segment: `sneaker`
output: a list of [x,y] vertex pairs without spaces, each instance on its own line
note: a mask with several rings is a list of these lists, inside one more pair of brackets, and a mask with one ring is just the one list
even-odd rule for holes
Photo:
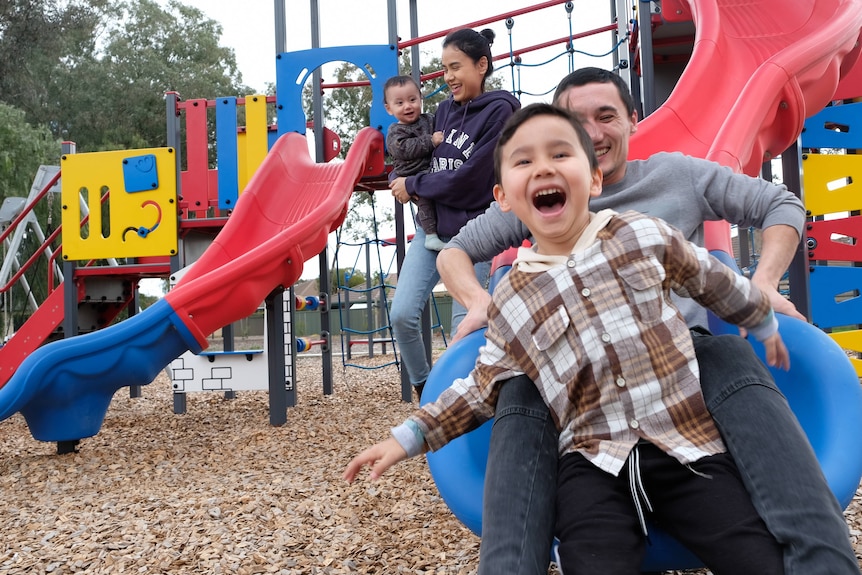
[[416,393],[417,402],[421,401],[421,395],[424,388],[424,384],[425,383],[413,386],[413,388]]

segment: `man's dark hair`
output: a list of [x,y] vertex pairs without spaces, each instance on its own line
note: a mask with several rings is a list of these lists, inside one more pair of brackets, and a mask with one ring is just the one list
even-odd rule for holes
[[534,103],[517,110],[508,120],[501,131],[494,152],[494,167],[496,183],[501,184],[502,147],[509,142],[520,127],[526,122],[534,117],[543,116],[559,117],[567,121],[575,130],[581,147],[586,154],[592,173],[598,169],[598,163],[592,139],[578,119],[569,111],[554,105],[543,103]]
[[553,102],[558,105],[558,99],[562,96],[564,92],[573,87],[578,87],[593,83],[611,83],[615,85],[622,101],[626,108],[627,115],[630,116],[635,112],[635,104],[628,86],[625,82],[619,75],[604,69],[593,67],[586,67],[574,71],[563,78],[559,83],[554,93]]

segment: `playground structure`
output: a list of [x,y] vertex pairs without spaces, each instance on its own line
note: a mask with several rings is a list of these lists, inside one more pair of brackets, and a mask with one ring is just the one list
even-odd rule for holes
[[[320,253],[322,287],[328,283],[327,236],[341,221],[352,191],[375,189],[384,170],[381,131],[390,120],[382,111],[381,82],[397,71],[397,49],[414,48],[445,33],[399,43],[390,13],[390,45],[323,48],[277,55],[277,95],[181,101],[175,93],[167,95],[169,149],[124,151],[101,156],[64,151],[63,206],[81,205],[76,197],[86,189],[85,209],[64,210],[63,230],[75,229],[89,216],[88,230],[105,229],[102,213],[110,214],[108,241],[97,233],[63,235],[61,283],[0,351],[0,420],[20,410],[37,440],[56,441],[65,448],[98,431],[108,403],[118,387],[147,385],[159,370],[188,350],[201,359],[208,335],[265,305],[269,355],[267,361],[272,423],[278,424],[292,401],[286,379],[294,340],[284,318],[299,306],[281,293],[297,280],[304,261]],[[620,10],[619,22],[603,31],[615,33],[616,63],[643,101],[647,116],[632,143],[632,158],[672,149],[706,157],[755,175],[763,161],[779,155],[789,164],[805,119],[832,101],[862,95],[862,84],[855,74],[862,14],[858,0],[764,1],[731,6],[706,0],[666,0],[660,4],[640,1],[634,14]],[[809,275],[807,260],[859,262],[854,217],[827,220],[823,215],[858,209],[850,155],[829,155],[835,162],[808,152],[804,161],[806,205],[813,215],[808,242],[791,278],[791,298],[822,328],[855,326],[830,335],[845,348],[862,351],[858,335],[858,277],[853,266],[815,265]],[[805,328],[781,324],[799,340],[794,367],[817,354],[823,359],[783,386],[815,446],[835,491],[844,504],[862,474],[856,461],[834,463],[833,452],[858,453],[858,381],[848,387],[847,359],[837,346]],[[306,121],[298,102],[306,78],[323,88],[319,66],[339,59],[374,68],[371,128],[359,134],[345,164],[329,164],[338,142],[319,125],[314,126],[320,164],[312,163],[303,137]],[[852,136],[860,114],[849,105],[829,107],[806,123],[802,148],[860,148]],[[164,277],[177,274],[176,288],[145,312],[108,327],[122,309],[134,310],[134,286],[141,277]],[[449,458],[449,447],[429,458],[438,485],[456,515],[478,532],[479,526],[464,517],[472,507],[453,499],[442,486],[465,461]],[[434,369],[440,385],[461,374],[452,361],[474,361],[476,349],[463,345],[448,351]],[[677,45],[694,30],[692,54],[679,81],[667,79],[683,64],[660,54],[662,47]],[[73,311],[98,298],[97,330],[73,338],[83,324]],[[208,111],[214,111],[219,154],[217,170],[210,168],[206,152]],[[842,180],[848,184],[821,205],[808,189]],[[651,561],[679,569],[684,554],[670,544]],[[719,224],[711,230],[710,246],[729,253],[729,229]],[[488,439],[473,433],[467,460],[480,459]],[[3,243],[32,213],[23,209],[0,236]],[[396,214],[396,243],[402,251],[406,241],[402,214]],[[655,89],[664,82],[676,86],[660,107]],[[246,130],[237,133],[237,105],[246,107]],[[27,205],[47,196],[57,179],[51,178]],[[225,349],[231,361],[246,361],[250,353]],[[460,491],[474,506],[482,494],[459,486]],[[76,265],[76,262],[126,260],[109,266]],[[65,339],[41,346],[61,325]],[[268,129],[270,109],[277,109],[278,131]],[[101,180],[76,181],[75,172],[97,174]],[[806,141],[809,131],[841,139]],[[110,209],[101,210],[103,189],[111,190]],[[331,361],[323,355],[324,393]],[[836,304],[841,313],[822,311],[823,302]],[[186,141],[180,141],[180,115],[185,119]],[[94,282],[108,295],[92,296]],[[671,60],[671,72],[655,69]],[[323,348],[325,337],[307,342]],[[561,6],[564,2],[545,2],[538,7]],[[702,114],[705,100],[710,102],[711,114]]]

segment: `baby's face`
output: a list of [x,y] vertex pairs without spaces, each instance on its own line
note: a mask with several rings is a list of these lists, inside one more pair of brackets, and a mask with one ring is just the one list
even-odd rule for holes
[[387,111],[395,117],[397,121],[403,124],[411,124],[417,121],[422,111],[422,98],[420,93],[416,86],[408,83],[401,86],[394,86],[387,89],[385,96],[385,107]]
[[589,199],[601,193],[601,173],[591,169],[589,160],[572,125],[564,118],[548,115],[539,115],[525,121],[502,148],[500,156],[501,182],[495,189],[496,197],[503,211],[512,211],[529,228],[542,252],[568,254],[589,220]]

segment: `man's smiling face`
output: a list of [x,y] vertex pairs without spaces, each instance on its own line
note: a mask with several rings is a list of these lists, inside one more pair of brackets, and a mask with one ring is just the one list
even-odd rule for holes
[[572,86],[559,95],[555,103],[573,112],[582,123],[592,139],[603,175],[605,185],[616,183],[624,178],[629,146],[629,139],[637,128],[637,113],[628,114],[615,85],[611,83],[591,83],[580,86]]

